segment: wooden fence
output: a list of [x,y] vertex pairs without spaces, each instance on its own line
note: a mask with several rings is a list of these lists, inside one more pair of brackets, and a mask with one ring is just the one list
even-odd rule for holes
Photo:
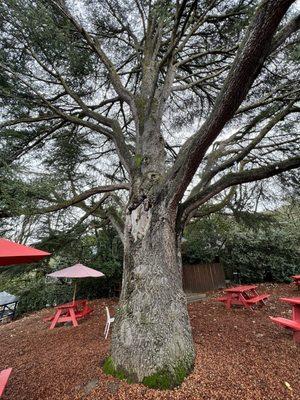
[[188,292],[201,293],[225,287],[225,276],[223,266],[219,263],[212,263],[210,264],[205,264],[183,265],[183,287],[184,291]]

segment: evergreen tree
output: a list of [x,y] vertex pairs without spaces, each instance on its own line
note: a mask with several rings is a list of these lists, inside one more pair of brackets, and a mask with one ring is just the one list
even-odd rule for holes
[[[2,0],[0,7],[0,26],[2,37],[0,52],[1,122],[1,170],[6,171],[12,166],[20,168],[14,182],[6,181],[1,191],[4,201],[0,211],[3,218],[61,212],[69,213],[69,218],[76,217],[88,220],[89,216],[109,218],[124,242],[124,267],[122,291],[112,337],[111,358],[106,365],[113,372],[120,371],[132,380],[165,387],[177,385],[193,367],[194,350],[184,294],[182,290],[180,247],[182,228],[195,213],[206,214],[220,209],[232,195],[230,187],[243,183],[261,180],[298,167],[300,162],[296,122],[299,96],[298,31],[300,19],[292,10],[292,0],[234,1],[97,0],[71,2],[62,0]],[[11,201],[14,183],[17,189],[16,204]]]

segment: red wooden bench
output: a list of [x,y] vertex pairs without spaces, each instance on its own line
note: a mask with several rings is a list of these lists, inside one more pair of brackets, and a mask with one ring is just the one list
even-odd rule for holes
[[94,310],[88,306],[87,300],[77,300],[76,303],[76,307],[75,312],[76,318],[82,318],[89,314]]
[[293,338],[295,342],[296,343],[300,343],[300,298],[281,298],[278,300],[285,302],[293,306],[292,313],[292,319],[288,319],[281,317],[270,317],[271,321],[283,327],[293,331]]
[[281,317],[270,317],[271,320],[276,323],[280,325],[285,328],[290,329],[294,331],[299,331],[300,333],[300,322]]
[[300,343],[300,322],[297,322],[297,321],[284,318],[280,317],[270,317],[271,320],[275,323],[283,327],[292,331],[293,331],[293,338],[295,343]]
[[227,301],[227,297],[225,295],[224,297],[220,297],[215,299],[215,301],[226,302]]
[[6,386],[9,379],[10,375],[12,371],[12,368],[8,368],[0,372],[0,398],[4,392]]
[[258,304],[256,303],[263,302],[265,305],[265,300],[266,300],[271,296],[268,294],[263,294],[256,296],[249,299],[246,299],[246,302],[251,305]]

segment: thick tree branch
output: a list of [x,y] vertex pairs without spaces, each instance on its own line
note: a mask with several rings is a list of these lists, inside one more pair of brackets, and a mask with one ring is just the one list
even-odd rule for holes
[[[70,199],[61,202],[52,206],[42,208],[33,210],[29,210],[29,215],[33,215],[44,214],[61,210],[65,209],[72,206],[76,206],[80,203],[89,198],[95,195],[102,193],[107,193],[112,192],[118,190],[129,190],[129,185],[125,183],[123,184],[118,184],[103,186],[98,186],[85,191],[80,194],[75,196]],[[7,210],[0,211],[0,218],[2,218],[18,216],[13,213],[11,213]],[[23,215],[26,215],[26,211],[24,209]]]
[[239,184],[262,180],[279,174],[283,172],[298,168],[300,167],[300,156],[261,167],[248,170],[243,170],[242,172],[234,173],[228,173],[216,182],[205,188],[205,189],[191,197],[180,206],[180,214],[182,221],[186,220],[191,212],[225,189]]
[[[85,220],[92,215],[94,215],[97,211],[99,208],[109,196],[109,194],[105,194],[102,198],[91,207],[86,207],[86,213],[77,221],[75,225],[71,227],[68,231],[65,232],[65,234],[69,234],[78,228],[80,228]],[[82,208],[84,207],[79,207]]]
[[[260,131],[254,138],[252,138],[248,145],[244,146],[241,150],[234,149],[230,153],[234,152],[235,154],[231,157],[219,165],[216,162],[217,157],[209,164],[216,164],[205,174],[205,182],[209,181],[218,173],[233,166],[234,164],[242,161],[252,150],[256,148],[259,143],[263,140],[272,128],[286,117],[292,110],[293,105],[295,100],[289,103],[285,108],[276,113]],[[218,156],[224,157],[225,151],[221,143],[221,151],[215,151],[220,155]],[[224,144],[229,145],[234,145],[234,140],[228,141],[224,140]],[[246,128],[245,133],[246,134],[248,130]],[[235,138],[237,142],[237,137],[235,134]]]
[[109,219],[112,225],[118,234],[118,235],[124,245],[124,223],[119,216],[116,211],[117,210],[114,210],[110,207],[108,207],[108,208],[105,212]]
[[64,1],[56,0],[50,0],[60,11],[72,24],[76,29],[84,38],[89,46],[99,58],[105,66],[109,74],[111,82],[118,95],[126,102],[131,106],[135,108],[133,96],[131,94],[123,85],[117,72],[114,65],[105,53],[101,47],[100,43],[89,34],[70,13]]
[[18,125],[23,123],[27,123],[42,122],[51,120],[55,119],[59,119],[60,117],[55,114],[46,114],[42,115],[42,114],[36,117],[23,117],[5,121],[0,124],[0,128],[8,127],[9,126]]
[[163,190],[165,190],[167,181],[168,197],[168,201],[172,209],[179,202],[196,171],[208,148],[221,132],[224,126],[232,117],[246,96],[250,88],[262,67],[264,62],[270,51],[271,43],[273,37],[281,21],[287,10],[293,2],[292,0],[264,0],[257,9],[244,38],[224,84],[216,100],[212,111],[208,118],[198,132],[187,141],[180,152],[174,165],[167,177]]
[[185,85],[176,85],[171,88],[172,92],[177,91],[184,91],[191,88],[195,86],[199,86],[198,87],[210,80],[222,74],[228,68],[227,66],[219,69],[211,74],[206,76],[206,77],[192,81],[189,83]]
[[285,101],[291,97],[295,96],[300,93],[300,89],[298,88],[290,88],[283,93],[279,95],[277,95],[277,93],[288,88],[279,86],[258,100],[252,103],[239,107],[235,114],[235,115],[239,115],[268,104],[274,103],[277,101]]
[[275,51],[278,47],[279,47],[293,34],[300,29],[300,14],[299,14],[291,20],[288,24],[277,33],[273,39],[271,47],[271,52]]
[[190,219],[195,217],[198,218],[202,218],[209,215],[217,212],[221,210],[226,206],[227,206],[230,201],[234,195],[236,191],[236,187],[232,186],[229,191],[224,198],[217,203],[211,204],[205,204],[202,206],[191,211],[188,216],[188,220],[184,221],[184,224],[187,224],[190,220]]

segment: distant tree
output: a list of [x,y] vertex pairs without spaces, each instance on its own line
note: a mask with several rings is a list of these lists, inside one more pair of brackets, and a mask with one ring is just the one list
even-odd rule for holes
[[222,208],[232,194],[230,187],[243,183],[264,179],[298,167],[300,163],[296,118],[299,112],[299,68],[297,48],[300,17],[289,10],[293,0],[174,1],[120,0],[87,1],[39,0],[3,0],[0,6],[2,41],[0,50],[1,120],[1,162],[3,172],[18,166],[16,190],[12,191],[13,181],[5,177],[1,191],[2,204],[0,214],[4,219],[20,215],[40,215],[64,211],[72,218],[109,217],[124,243],[124,266],[122,291],[112,337],[111,358],[108,363],[112,371],[120,371],[132,380],[155,386],[173,386],[179,383],[194,366],[194,349],[184,294],[182,290],[180,245],[183,226],[196,213],[204,215]]

